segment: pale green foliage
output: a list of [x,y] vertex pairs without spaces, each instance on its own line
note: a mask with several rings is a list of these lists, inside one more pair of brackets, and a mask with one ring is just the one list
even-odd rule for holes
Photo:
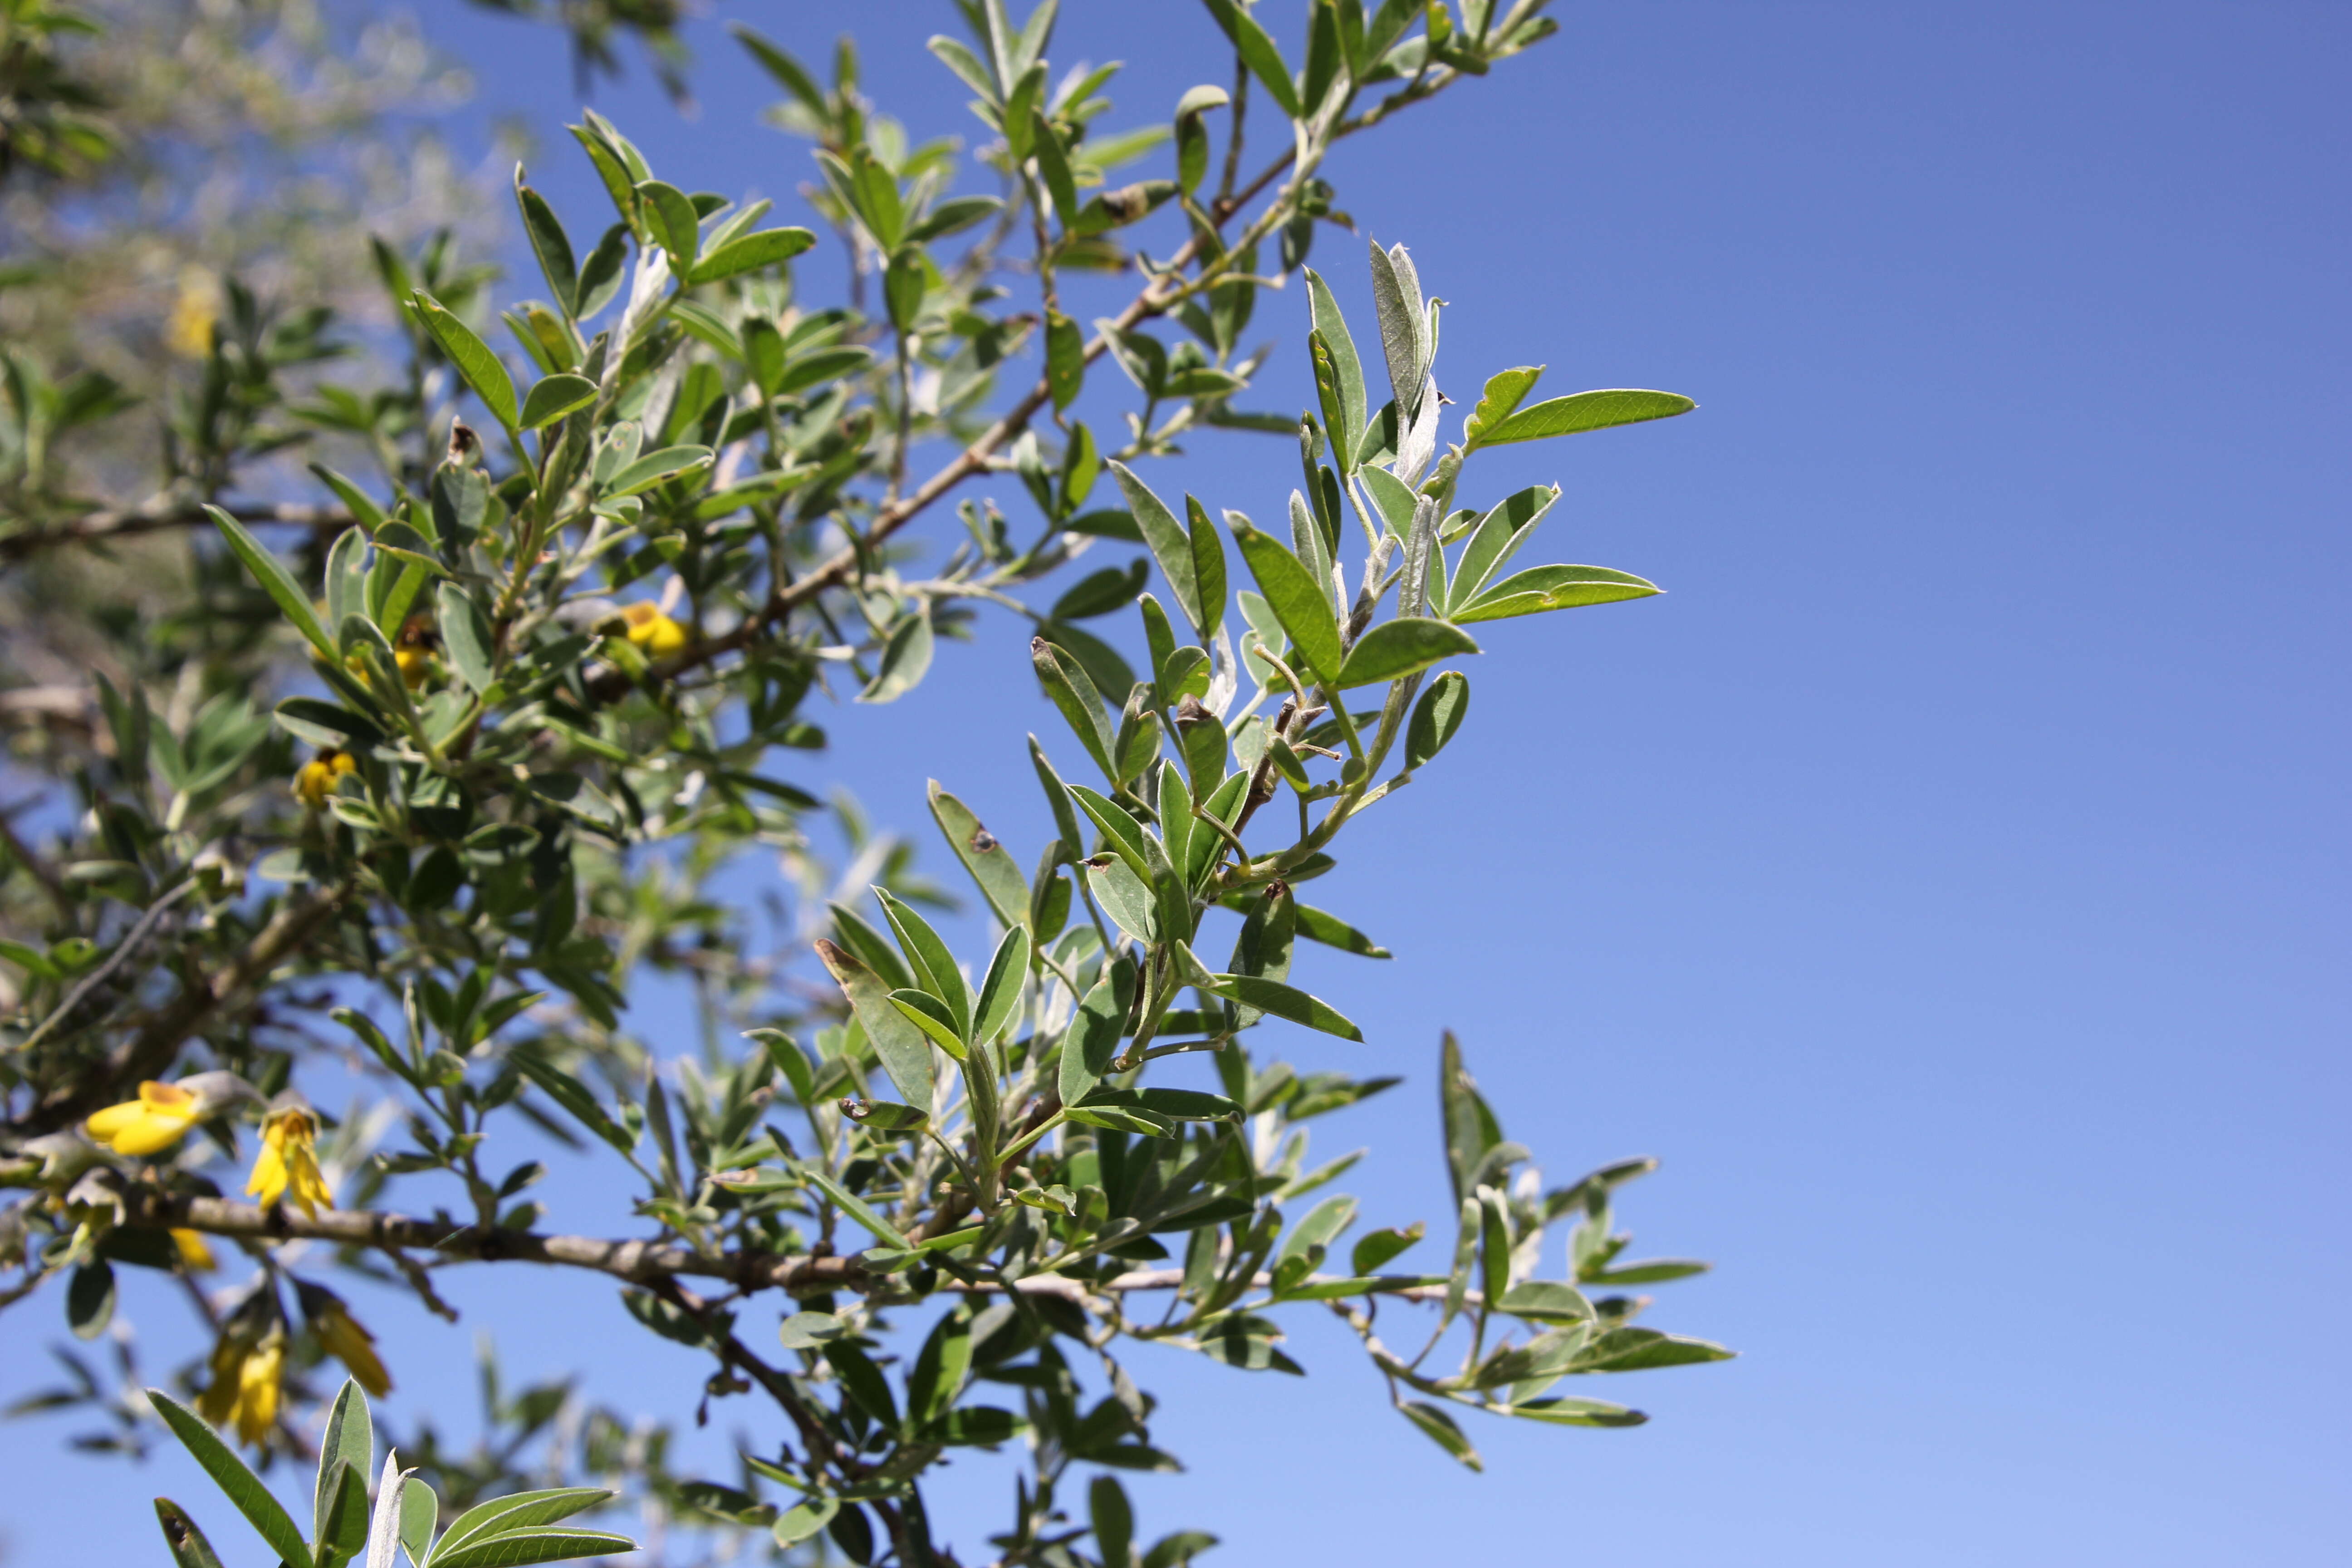
[[[0,555],[36,574],[59,552],[156,533],[182,546],[158,608],[92,612],[94,721],[43,723],[21,749],[75,820],[49,844],[10,831],[0,1173],[29,1189],[0,1238],[27,1292],[57,1276],[79,1332],[106,1326],[119,1265],[187,1268],[166,1231],[232,1240],[257,1267],[180,1404],[149,1400],[283,1560],[451,1568],[596,1555],[626,1542],[566,1521],[596,1507],[646,1505],[787,1554],[927,1564],[980,1531],[926,1512],[924,1477],[955,1447],[1026,1451],[1000,1562],[1172,1568],[1213,1542],[1181,1530],[1142,1547],[1115,1471],[1175,1468],[1118,1355],[1122,1340],[1169,1343],[1235,1369],[1290,1371],[1280,1311],[1334,1310],[1360,1333],[1402,1418],[1475,1468],[1465,1412],[1582,1426],[1636,1424],[1638,1411],[1556,1392],[1564,1377],[1719,1359],[1719,1346],[1638,1326],[1629,1287],[1701,1267],[1622,1259],[1612,1196],[1646,1161],[1548,1190],[1444,1042],[1440,1100],[1456,1224],[1351,1232],[1358,1204],[1328,1190],[1356,1157],[1309,1165],[1307,1124],[1399,1080],[1297,1069],[1274,1057],[1268,1020],[1362,1047],[1375,1022],[1291,983],[1297,942],[1385,960],[1374,939],[1303,897],[1343,832],[1433,764],[1466,720],[1477,623],[1655,594],[1629,572],[1521,559],[1559,490],[1480,491],[1477,450],[1682,413],[1685,397],[1614,389],[1528,404],[1537,369],[1496,372],[1461,427],[1446,429],[1437,314],[1402,244],[1309,284],[1294,348],[1314,370],[1320,412],[1294,419],[1242,407],[1260,362],[1240,349],[1267,274],[1300,268],[1334,198],[1317,174],[1329,147],[1545,37],[1540,8],[1314,2],[1297,69],[1247,7],[1210,0],[1237,83],[1187,92],[1169,124],[1108,130],[1110,70],[1055,74],[1052,0],[1020,20],[981,0],[932,51],[972,94],[996,195],[959,195],[955,148],[916,143],[863,98],[848,45],[825,78],[764,37],[740,36],[784,93],[775,122],[815,143],[812,224],[693,188],[593,112],[570,129],[612,212],[560,214],[515,170],[515,211],[535,272],[519,299],[444,244],[372,247],[398,352],[374,380],[341,378],[334,322],[234,289],[196,390],[176,405],[166,490],[132,510],[94,508],[37,446],[121,416],[114,398],[18,379]],[[334,1403],[306,1535],[205,1420],[271,1454],[323,1355],[379,1387],[384,1370],[323,1274],[389,1262],[430,1311],[438,1268],[510,1260],[607,1270],[635,1325],[711,1357],[703,1402],[758,1395],[754,1447],[726,1483],[672,1474],[663,1445],[555,1386],[507,1396],[485,1365],[486,1445],[458,1455],[422,1426],[375,1477],[375,1430],[356,1385]],[[825,743],[806,710],[821,696],[883,704],[917,687],[983,603],[1031,622],[1030,666],[1071,733],[1027,745],[1055,832],[1044,846],[1003,844],[949,778],[929,790],[946,865],[994,920],[986,951],[957,952],[927,916],[957,898],[838,801],[846,864],[826,863],[807,835],[818,801],[766,771],[772,752]],[[299,1093],[321,1052],[365,1064],[376,1089],[315,1147],[341,1209],[254,1211],[202,1167],[262,1115],[295,1203],[314,1126]],[[1299,443],[1302,484],[1286,497],[1183,496],[1168,460],[1202,426],[1272,430]],[[608,1238],[544,1235],[524,1124],[638,1179]],[[694,985],[700,1048],[661,1063],[630,1028],[632,990],[665,972]],[[173,1079],[201,1134],[100,1150],[74,1130]],[[357,456],[298,503],[254,500],[256,462],[324,429]],[[791,869],[793,931],[768,951],[717,877],[751,853]],[[1038,513],[1024,544],[993,501],[961,500],[963,536],[944,551],[910,526],[987,473],[1016,480]],[[1062,313],[1058,279],[1076,267],[1139,273],[1133,304],[1087,329]],[[823,229],[849,247],[856,283],[845,302],[801,297],[791,265]],[[1380,1300],[1433,1320],[1418,1354],[1373,1337]],[[1090,380],[1129,404],[1116,437],[1076,418]],[[1061,572],[1103,539],[1142,545],[1150,565]],[[163,1531],[181,1563],[213,1562],[201,1530],[166,1502]],[[1178,178],[1111,184],[1117,170],[1172,139]],[[1084,625],[1132,609],[1143,668]],[[1174,1087],[1168,1058],[1209,1055],[1217,1091]],[[1538,1279],[1546,1226],[1570,1223],[1567,1274]],[[1240,138],[1271,118],[1273,158],[1253,175]],[[610,1483],[510,1493],[531,1474]]]

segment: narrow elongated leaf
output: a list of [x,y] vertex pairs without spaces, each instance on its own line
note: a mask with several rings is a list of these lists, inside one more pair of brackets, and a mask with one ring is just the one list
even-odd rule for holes
[[1203,0],[1214,18],[1234,46],[1242,60],[1265,89],[1273,103],[1293,121],[1300,118],[1301,109],[1294,81],[1276,43],[1249,11],[1234,0]]
[[1294,901],[1296,933],[1321,943],[1368,958],[1387,959],[1392,956],[1389,951],[1376,944],[1364,933],[1326,911]]
[[1222,623],[1228,590],[1228,571],[1223,542],[1215,527],[1200,503],[1188,495],[1187,499],[1190,542],[1197,605],[1202,618],[1194,622],[1203,645],[1214,638]]
[[1418,672],[1446,658],[1479,653],[1479,647],[1467,634],[1444,621],[1419,616],[1402,616],[1373,626],[1348,653],[1336,685],[1344,689],[1392,680]]
[[1518,491],[1505,499],[1480,519],[1458,562],[1449,593],[1449,605],[1467,605],[1480,593],[1489,580],[1531,536],[1531,532],[1557,501],[1560,493],[1557,486],[1537,485]]
[[578,317],[578,270],[572,249],[561,224],[543,197],[524,183],[523,166],[518,163],[515,172],[515,191],[528,238],[553,298],[567,317]]
[[1578,1372],[1624,1372],[1733,1359],[1737,1352],[1714,1342],[1639,1328],[1618,1328],[1598,1337],[1576,1360]]
[[1384,252],[1374,240],[1370,247],[1372,292],[1385,360],[1401,426],[1409,426],[1419,411],[1428,368],[1426,325],[1416,273],[1402,244]]
[[1402,1414],[1453,1457],[1474,1471],[1483,1471],[1483,1461],[1450,1414],[1434,1405],[1417,1401],[1406,1401],[1398,1406]]
[[290,574],[246,527],[220,507],[208,504],[204,509],[232,551],[294,626],[330,661],[339,661],[341,657],[335,642],[317,616],[309,595],[299,587]]
[[1643,1425],[1649,1419],[1643,1412],[1601,1401],[1561,1396],[1533,1400],[1523,1404],[1491,1407],[1498,1414],[1558,1425],[1612,1428]]
[[317,1568],[336,1568],[361,1556],[366,1549],[371,1513],[364,1472],[345,1459],[339,1458],[330,1467],[317,1518],[313,1561]]
[[1417,503],[1415,493],[1411,487],[1383,468],[1366,468],[1360,470],[1360,479],[1388,530],[1402,537],[1410,537]]
[[636,1543],[627,1536],[569,1526],[517,1529],[476,1541],[455,1552],[436,1552],[431,1568],[519,1568],[522,1565],[607,1555],[635,1551]]
[[887,641],[874,678],[859,693],[856,700],[861,703],[878,704],[893,701],[916,687],[926,675],[934,655],[935,637],[929,616],[929,601],[924,599],[910,612],[901,616]]
[[1453,620],[1467,623],[1496,620],[1559,609],[1654,596],[1663,592],[1655,584],[1640,577],[1605,568],[1574,565],[1536,567],[1513,574],[1452,614]]
[[1041,636],[1031,642],[1033,664],[1046,692],[1098,768],[1116,784],[1118,776],[1112,753],[1112,734],[1101,699],[1093,683],[1074,658],[1066,658]]
[[1467,1205],[1475,1200],[1470,1187],[1488,1152],[1503,1142],[1498,1123],[1465,1068],[1457,1039],[1449,1029],[1442,1037],[1440,1069],[1441,1114],[1450,1176],[1456,1202]]
[[662,448],[641,457],[619,469],[602,487],[602,494],[609,500],[635,495],[709,464],[713,459],[709,448],[693,444]]
[[1469,698],[1468,679],[1458,671],[1445,671],[1423,691],[1413,710],[1407,730],[1404,765],[1407,771],[1415,770],[1437,755],[1458,731],[1466,716]]
[[1361,1029],[1327,1004],[1303,991],[1261,976],[1225,974],[1208,976],[1202,989],[1237,1004],[1352,1041],[1362,1041]]
[[558,1068],[533,1047],[527,1044],[510,1048],[507,1059],[589,1130],[625,1156],[632,1152],[637,1138],[607,1113],[591,1091],[580,1080]]
[[968,1027],[971,1017],[971,996],[948,944],[919,912],[882,887],[872,889],[925,988],[946,1003],[956,1020],[959,1033]]
[[487,690],[495,678],[488,626],[469,595],[456,583],[444,581],[436,592],[439,630],[451,663],[469,688],[478,692]]
[[1465,422],[1464,447],[1465,453],[1486,443],[1487,433],[1510,416],[1538,381],[1545,366],[1523,366],[1500,371],[1488,379],[1478,402]]
[[1032,148],[1054,209],[1066,236],[1076,229],[1080,211],[1074,173],[1060,141],[1042,116],[1033,116],[1031,136]]
[[1465,446],[1492,446],[1594,430],[1678,416],[1697,406],[1692,399],[1680,395],[1643,389],[1608,389],[1584,392],[1550,400],[1517,411],[1482,430]]
[[176,1568],[223,1568],[220,1560],[206,1538],[190,1516],[170,1499],[154,1499],[154,1509]]
[[1228,512],[1227,520],[1242,554],[1266,601],[1307,667],[1303,673],[1326,683],[1338,678],[1342,663],[1339,632],[1327,591],[1297,556],[1275,538],[1250,526],[1238,513]]
[[320,1445],[314,1494],[314,1531],[322,1539],[328,1536],[326,1522],[338,1462],[349,1464],[360,1480],[361,1495],[365,1498],[364,1478],[373,1470],[373,1422],[364,1394],[354,1381],[347,1379],[331,1406]]
[[1086,366],[1083,332],[1076,321],[1057,311],[1046,311],[1045,343],[1047,379],[1055,414],[1067,410],[1082,390]]
[[488,1500],[467,1510],[453,1522],[435,1550],[431,1568],[440,1568],[455,1552],[489,1537],[512,1531],[548,1526],[602,1503],[615,1495],[607,1489],[586,1488],[566,1488],[528,1491]]
[[845,1215],[887,1246],[902,1249],[912,1248],[913,1243],[879,1214],[819,1166],[803,1162],[797,1167],[805,1179],[821,1192]]
[[927,1112],[932,1110],[929,1038],[889,1001],[890,988],[868,966],[833,942],[820,940],[814,944],[818,954],[848,999],[856,1016],[875,1047],[887,1073],[906,1101]]
[[698,285],[722,279],[783,262],[814,246],[814,235],[805,227],[787,226],[737,236],[716,247],[694,267],[691,281]]
[[1108,1070],[1123,1034],[1133,985],[1129,970],[1115,964],[1081,1001],[1064,1038],[1057,1086],[1064,1106],[1075,1106],[1087,1098]]
[[1033,948],[1025,923],[1012,924],[998,945],[978,996],[972,1035],[973,1043],[984,1045],[1004,1028],[1020,1003],[1022,990],[1027,980]]
[[1032,890],[1011,854],[962,802],[933,780],[929,783],[929,801],[934,818],[950,847],[973,879],[996,918],[1008,928],[1027,924]]
[[1169,507],[1123,463],[1113,459],[1108,465],[1129,504],[1139,529],[1163,573],[1179,605],[1193,626],[1207,634],[1192,535]]
[[300,1565],[310,1559],[310,1551],[290,1516],[254,1474],[198,1416],[157,1388],[145,1391],[152,1407],[213,1480],[286,1564]]
[[517,427],[519,410],[512,381],[502,363],[472,330],[432,297],[418,289],[413,296],[418,318],[491,415],[510,430]]
[[1369,410],[1360,360],[1347,324],[1328,285],[1314,270],[1304,270],[1308,288],[1313,331],[1320,337],[1328,353],[1342,417],[1329,431],[1335,456],[1345,471],[1354,471],[1356,448],[1363,435]]
[[400,1516],[397,1534],[413,1564],[425,1563],[438,1521],[438,1499],[432,1487],[413,1474],[404,1480],[399,1498]]
[[891,1004],[907,1018],[952,1058],[962,1062],[968,1055],[961,1026],[943,1001],[927,992],[913,990],[895,990],[888,994]]
[[525,398],[520,416],[520,427],[527,430],[537,429],[593,403],[599,390],[595,383],[574,374],[563,373],[547,376],[535,383]]

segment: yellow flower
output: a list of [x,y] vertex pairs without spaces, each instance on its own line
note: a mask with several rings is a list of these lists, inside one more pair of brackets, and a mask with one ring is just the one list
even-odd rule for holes
[[322,1349],[344,1363],[355,1380],[370,1394],[380,1398],[388,1394],[394,1384],[374,1348],[373,1336],[350,1315],[341,1300],[322,1289],[312,1287],[303,1291],[303,1302],[313,1332]]
[[192,1229],[172,1228],[169,1233],[182,1264],[189,1272],[206,1272],[215,1268],[217,1264],[203,1235]]
[[621,613],[628,625],[627,639],[657,658],[683,649],[688,640],[686,631],[679,624],[651,603],[639,602],[625,605]]
[[197,1400],[198,1412],[217,1427],[234,1424],[241,1441],[259,1447],[275,1424],[280,1402],[285,1341],[283,1327],[273,1323],[257,1343],[243,1337],[234,1327],[216,1343],[210,1358],[211,1381]]
[[187,358],[203,359],[211,353],[213,330],[218,319],[218,294],[215,283],[199,269],[192,267],[183,272],[176,300],[163,331],[167,346]]
[[178,1142],[195,1122],[205,1107],[201,1096],[175,1085],[151,1080],[141,1083],[138,1100],[105,1108],[88,1118],[84,1129],[91,1138],[124,1156],[147,1156],[163,1152]]
[[265,1209],[290,1194],[292,1203],[315,1219],[318,1205],[333,1206],[315,1154],[316,1122],[306,1108],[291,1107],[271,1112],[263,1122],[262,1144],[246,1189]]
[[430,674],[434,651],[438,640],[428,620],[422,616],[411,616],[404,626],[395,648],[394,660],[405,685],[412,690],[421,688]]
[[356,771],[356,762],[348,752],[331,749],[320,752],[299,770],[292,786],[293,792],[305,805],[314,810],[322,808],[339,780]]

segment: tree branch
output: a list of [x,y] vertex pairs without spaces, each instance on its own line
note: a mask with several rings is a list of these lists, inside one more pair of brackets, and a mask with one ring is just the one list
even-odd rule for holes
[[[89,511],[63,524],[0,535],[0,564],[18,561],[44,549],[74,543],[99,545],[149,533],[205,524],[210,520],[199,506],[150,502],[134,508]],[[354,519],[343,509],[289,503],[226,509],[242,523],[302,525],[319,532],[350,526]]]
[[[541,1235],[368,1211],[329,1211],[309,1217],[278,1205],[268,1210],[224,1199],[169,1194],[136,1187],[125,1194],[123,1224],[142,1229],[179,1228],[267,1243],[305,1239],[386,1250],[407,1248],[437,1252],[448,1262],[529,1262],[600,1271],[632,1283],[652,1285],[681,1278],[716,1278],[747,1292],[773,1288],[795,1294],[886,1288],[890,1276],[873,1273],[855,1256],[788,1256],[750,1251],[707,1254],[660,1242]],[[1181,1268],[1133,1269],[1107,1280],[1090,1283],[1058,1275],[1032,1275],[1006,1285],[941,1279],[936,1289],[977,1294],[1020,1293],[1060,1296],[1081,1303],[1087,1296],[1171,1289],[1182,1284]],[[1447,1287],[1421,1283],[1422,1276],[1398,1276],[1381,1294],[1417,1300],[1443,1300]],[[1338,1277],[1318,1275],[1304,1283],[1325,1283]],[[1271,1278],[1261,1274],[1253,1283],[1265,1286]]]

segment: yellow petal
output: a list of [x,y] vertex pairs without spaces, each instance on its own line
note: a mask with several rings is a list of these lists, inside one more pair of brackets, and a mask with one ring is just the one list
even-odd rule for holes
[[192,1272],[210,1271],[218,1266],[202,1233],[191,1229],[173,1228],[169,1233],[184,1267]]

